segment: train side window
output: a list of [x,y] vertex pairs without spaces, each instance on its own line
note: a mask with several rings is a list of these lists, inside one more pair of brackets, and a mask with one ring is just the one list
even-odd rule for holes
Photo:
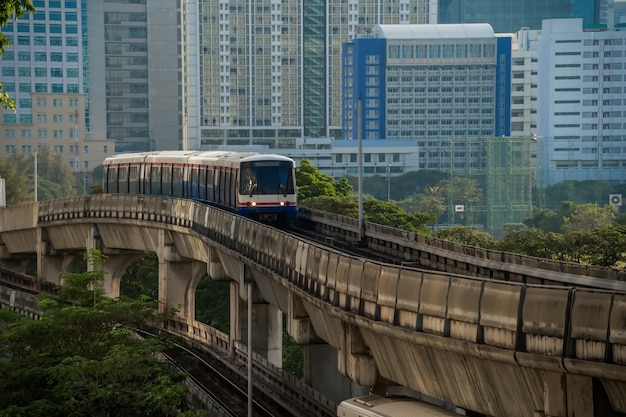
[[118,192],[117,183],[117,166],[109,165],[109,167],[107,173],[107,187],[106,192],[109,193],[116,193]]
[[197,167],[192,167],[188,172],[187,176],[189,195],[192,198],[197,198],[198,196],[198,175],[197,177],[198,172]]
[[185,165],[184,168],[181,168],[182,176],[181,180],[182,186],[182,193],[183,197],[185,197],[189,198],[191,195],[191,181],[188,180],[191,178],[191,170],[194,168],[188,165]]
[[139,194],[139,167],[137,166],[130,166],[129,169],[129,193],[134,194]]
[[178,197],[182,197],[184,193],[183,192],[183,166],[174,166],[172,172],[172,187],[173,195]]
[[218,168],[214,171],[215,179],[214,177],[214,182],[216,186],[216,188],[214,192],[215,201],[218,203],[223,203],[223,178],[222,167],[216,167]]
[[161,190],[160,194],[168,196],[172,196],[172,166],[167,164],[163,164],[161,168]]
[[149,177],[150,185],[149,194],[161,194],[161,171],[160,166],[152,165],[150,171],[150,179]]
[[207,200],[207,191],[208,193],[206,178],[207,172],[206,168],[202,167],[200,167],[198,173],[199,174],[198,181],[198,198],[202,200]]
[[127,192],[128,194],[128,167],[126,166],[119,166],[118,171],[118,192],[126,194]]
[[206,177],[204,177],[204,181],[206,185],[206,200],[213,202],[215,201],[215,187],[214,183],[215,179],[215,173],[214,168],[210,167],[206,169]]
[[231,174],[230,170],[227,169],[229,168],[224,168],[224,180],[225,184],[224,191],[224,203],[229,206],[232,206],[231,199]]
[[237,208],[237,185],[238,171],[237,169],[233,169],[230,174],[231,182],[231,187],[229,188],[230,194],[231,206],[235,207],[236,210]]

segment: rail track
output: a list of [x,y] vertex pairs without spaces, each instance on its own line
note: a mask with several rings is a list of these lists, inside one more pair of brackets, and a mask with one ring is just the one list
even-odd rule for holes
[[[165,356],[187,374],[194,385],[208,400],[211,409],[218,409],[225,416],[247,416],[248,406],[247,377],[247,352],[237,351],[234,357],[226,356],[205,346],[200,346],[194,341],[178,336],[176,342],[165,352]],[[253,364],[252,416],[257,417],[286,416],[301,417],[330,417],[335,415],[335,407],[321,408],[302,399],[302,394],[298,388],[282,383],[282,378],[269,368],[261,369],[263,365]],[[155,335],[160,329],[153,328],[140,331],[145,335]]]

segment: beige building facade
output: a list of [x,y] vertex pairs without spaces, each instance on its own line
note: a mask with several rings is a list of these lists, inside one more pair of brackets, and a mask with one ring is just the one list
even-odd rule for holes
[[115,142],[107,140],[86,140],[85,135],[85,95],[78,93],[31,93],[32,111],[32,123],[18,123],[11,118],[5,118],[1,121],[0,130],[0,144],[1,154],[8,155],[14,152],[32,153],[41,150],[45,147],[50,147],[53,152],[64,157],[77,176],[86,176],[91,183],[93,169],[102,164],[104,158],[113,154],[115,150]]

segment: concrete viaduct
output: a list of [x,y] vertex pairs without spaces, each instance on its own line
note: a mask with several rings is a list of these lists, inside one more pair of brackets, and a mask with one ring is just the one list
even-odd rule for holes
[[[196,284],[206,272],[215,280],[229,280],[231,288],[231,339],[246,342],[247,288],[252,285],[253,325],[252,348],[272,362],[280,366],[282,317],[286,314],[288,331],[305,349],[305,382],[335,401],[363,393],[373,384],[380,389],[417,392],[492,417],[581,417],[626,415],[626,288],[623,271],[589,268],[464,247],[374,225],[366,225],[367,244],[378,251],[404,255],[408,265],[416,262],[444,272],[381,263],[343,253],[189,200],[148,196],[94,195],[38,203],[0,210],[0,262],[18,272],[37,259],[37,281],[62,284],[60,275],[83,256],[88,248],[97,248],[107,255],[104,289],[111,298],[119,296],[120,277],[129,264],[153,251],[159,258],[159,299],[162,309],[178,306],[181,317],[194,320]],[[355,240],[361,232],[353,222],[319,214],[319,227],[329,234]],[[316,213],[304,212],[311,220]]]

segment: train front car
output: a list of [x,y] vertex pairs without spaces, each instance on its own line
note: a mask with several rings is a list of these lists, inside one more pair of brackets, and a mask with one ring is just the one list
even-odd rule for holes
[[257,154],[244,157],[240,161],[238,196],[238,212],[242,215],[250,218],[268,222],[282,222],[293,220],[297,217],[297,200],[295,178],[295,164],[292,159],[281,155]]

